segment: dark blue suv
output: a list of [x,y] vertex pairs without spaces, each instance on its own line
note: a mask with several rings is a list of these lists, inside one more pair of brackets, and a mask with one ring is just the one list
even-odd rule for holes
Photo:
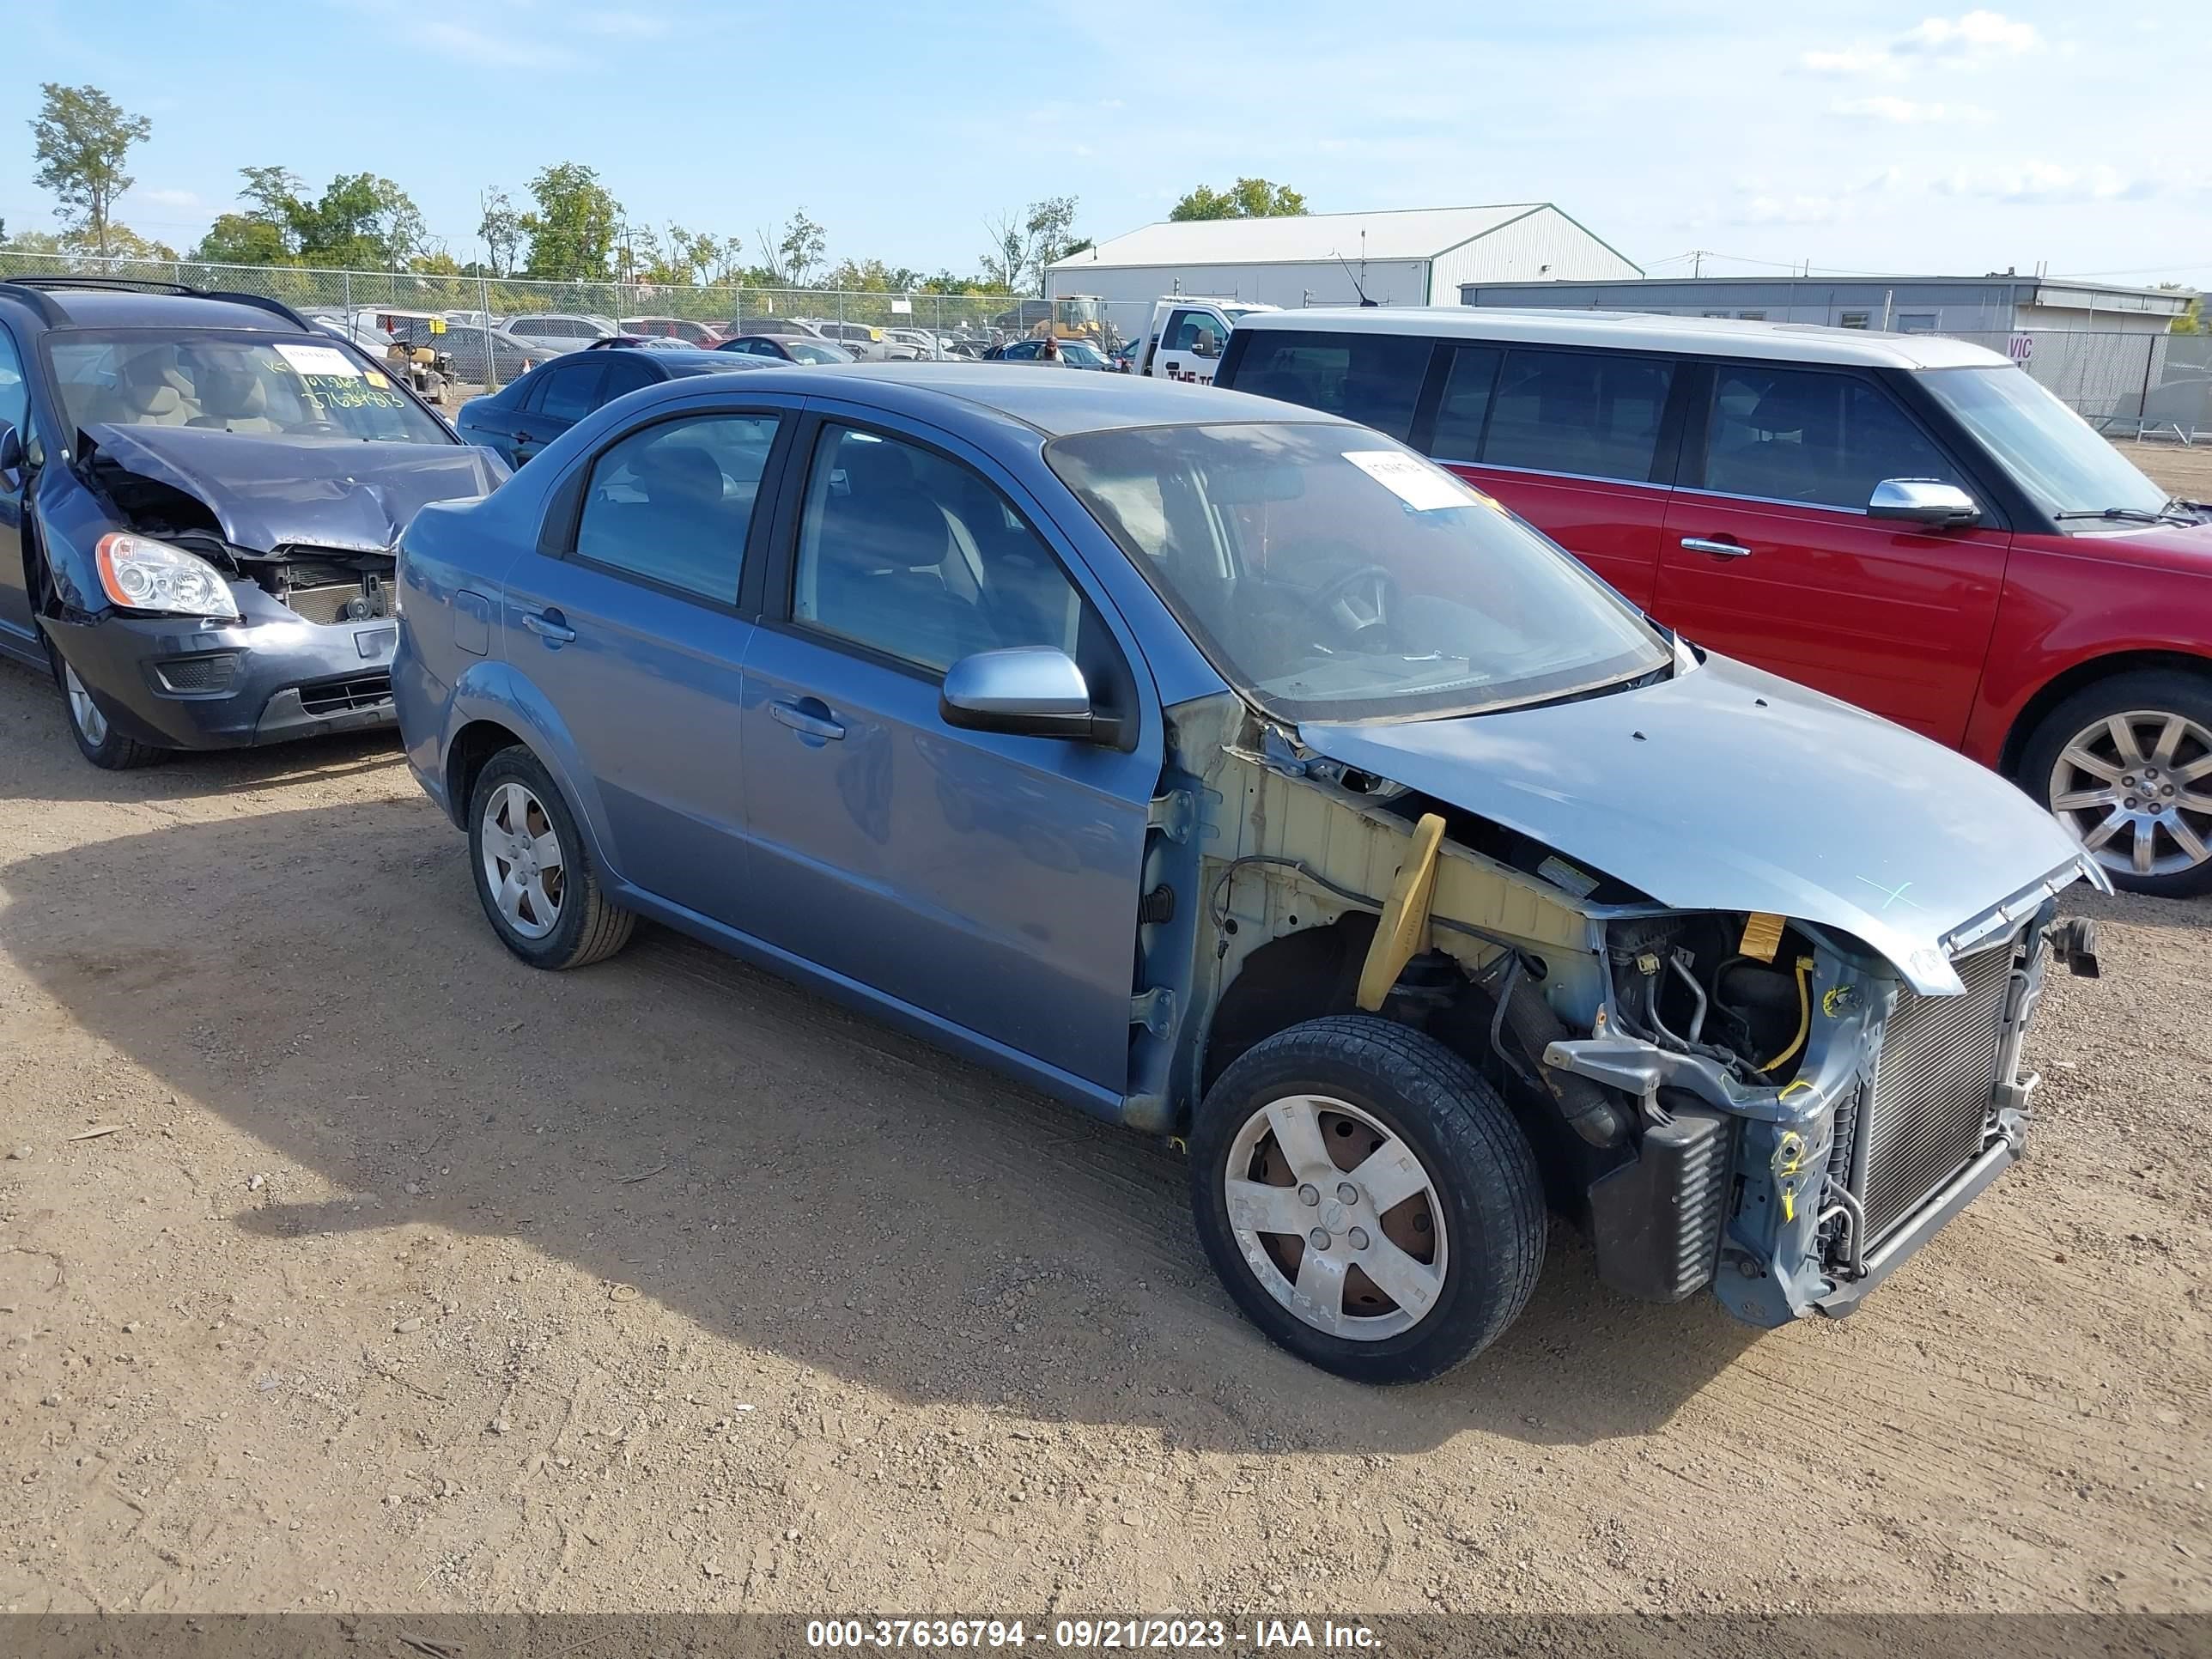
[[146,764],[172,750],[240,746],[390,723],[395,543],[418,506],[486,495],[507,474],[498,458],[463,441],[385,366],[262,297],[91,279],[19,278],[0,283],[0,654],[50,671],[66,693],[72,733],[88,759],[110,769]]

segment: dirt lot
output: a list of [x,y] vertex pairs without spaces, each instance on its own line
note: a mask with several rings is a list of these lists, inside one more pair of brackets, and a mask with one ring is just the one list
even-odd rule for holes
[[1385,1395],[1346,1386],[1276,1353],[1239,1319],[1206,1273],[1186,1219],[1178,1162],[657,930],[607,966],[556,977],[515,963],[479,919],[457,836],[380,742],[195,759],[118,777],[78,760],[48,684],[0,667],[0,1599],[6,1610],[763,1608],[807,1612],[1934,1609],[2212,1609],[2212,1301],[2202,1270],[2212,1245],[2212,905],[2104,901],[2106,978],[2057,982],[2030,1057],[2046,1076],[2031,1156],[1849,1322],[1754,1334],[1705,1302],[1652,1309],[1601,1292],[1581,1243],[1559,1229],[1534,1305],[1491,1353],[1446,1382]]
[[2121,441],[2115,445],[2136,466],[2179,495],[2195,501],[2212,500],[2212,443],[2187,447],[2172,443]]

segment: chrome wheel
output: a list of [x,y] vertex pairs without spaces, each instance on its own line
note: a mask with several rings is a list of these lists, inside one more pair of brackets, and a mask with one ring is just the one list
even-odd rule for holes
[[1343,1100],[1324,1096],[1297,1095],[1274,1100],[1250,1115],[1232,1142],[1223,1184],[1231,1229],[1245,1263],[1262,1287],[1302,1322],[1331,1335],[1374,1342],[1401,1334],[1425,1318],[1442,1296],[1449,1261],[1443,1206],[1434,1181],[1410,1146],[1372,1115]]
[[481,858],[488,890],[505,922],[523,938],[543,939],[558,924],[567,881],[563,850],[544,804],[524,785],[509,780],[487,797],[480,829]]
[[74,668],[64,664],[64,687],[71,717],[88,744],[96,749],[106,741],[109,728],[107,720],[95,703]]
[[2134,710],[2113,714],[2076,734],[2061,750],[2048,781],[2051,808],[2084,848],[2111,870],[2141,877],[2173,876],[2191,871],[2212,860],[2212,730],[2187,716],[2164,711]]

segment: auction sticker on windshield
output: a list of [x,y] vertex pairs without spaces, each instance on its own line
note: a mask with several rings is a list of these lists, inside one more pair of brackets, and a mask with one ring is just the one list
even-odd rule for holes
[[1395,451],[1342,452],[1344,459],[1352,462],[1415,510],[1426,511],[1462,507],[1481,501],[1482,498],[1450,475],[1411,454]]
[[302,376],[331,376],[359,380],[362,371],[336,347],[276,342],[274,349]]

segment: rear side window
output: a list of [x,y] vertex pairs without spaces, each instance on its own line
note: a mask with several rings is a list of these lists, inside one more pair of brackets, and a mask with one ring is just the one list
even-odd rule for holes
[[1672,371],[1668,363],[1608,353],[1514,349],[1507,352],[1496,388],[1482,460],[1492,465],[1627,481],[1645,481],[1651,476]]
[[609,447],[595,460],[578,526],[574,554],[592,563],[720,604],[735,604],[744,548],[758,489],[778,425],[775,416],[714,414],[664,422],[632,433]]
[[1484,431],[1502,356],[1500,350],[1490,346],[1454,347],[1437,412],[1430,450],[1436,458],[1444,460],[1470,461],[1480,454]]
[[597,405],[594,394],[605,366],[597,362],[559,368],[550,373],[534,407],[551,417],[572,422],[581,418]]
[[1786,368],[1741,367],[1717,370],[1709,420],[1704,488],[1719,493],[1863,511],[1876,484],[1890,478],[1935,479],[1963,485],[1954,469],[1882,388],[1853,376]]
[[598,403],[606,403],[629,392],[658,383],[659,378],[650,367],[635,358],[617,356],[617,360],[607,366],[603,383],[597,395]]
[[1367,425],[1403,441],[1407,436],[1431,348],[1429,339],[1377,333],[1312,333],[1266,330],[1253,332],[1234,377],[1235,389],[1314,408]]

